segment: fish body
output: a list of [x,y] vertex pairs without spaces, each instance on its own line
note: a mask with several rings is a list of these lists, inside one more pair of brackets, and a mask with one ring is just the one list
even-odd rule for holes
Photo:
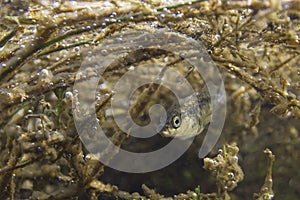
[[167,112],[167,121],[163,129],[160,134],[165,137],[175,137],[181,139],[187,139],[195,136],[201,133],[204,129],[209,123],[211,119],[211,100],[209,95],[207,91],[204,92],[196,93],[187,97],[182,100],[181,106],[177,103],[170,107],[170,108]]

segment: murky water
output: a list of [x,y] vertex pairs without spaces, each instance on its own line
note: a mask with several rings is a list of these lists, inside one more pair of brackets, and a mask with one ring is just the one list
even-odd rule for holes
[[[217,192],[216,181],[209,172],[203,169],[203,163],[197,155],[205,134],[205,130],[197,136],[188,151],[171,165],[159,171],[142,174],[123,173],[109,168],[105,168],[90,155],[79,139],[73,120],[76,95],[73,87],[78,69],[82,66],[83,56],[90,56],[104,38],[113,38],[120,33],[132,30],[143,31],[153,31],[165,29],[201,41],[222,73],[227,95],[227,109],[226,122],[221,136],[216,146],[208,157],[213,157],[224,144],[236,142],[240,149],[238,156],[239,163],[244,172],[244,179],[230,194],[233,199],[252,198],[253,193],[258,193],[263,184],[267,169],[267,160],[263,152],[267,148],[271,149],[276,157],[273,169],[273,188],[276,199],[296,199],[300,194],[300,177],[298,171],[299,155],[300,105],[299,101],[300,65],[299,51],[300,21],[299,4],[295,1],[282,1],[281,5],[273,1],[231,1],[226,4],[216,1],[207,2],[163,1],[144,1],[88,2],[72,1],[63,3],[46,1],[35,3],[19,1],[2,1],[0,15],[0,112],[0,197],[13,199],[36,198],[42,199],[79,197],[84,198],[93,197],[86,191],[82,191],[82,186],[93,180],[92,184],[85,187],[99,192],[102,185],[97,180],[118,186],[120,190],[143,193],[140,185],[145,184],[159,193],[168,196],[192,190],[199,185],[203,194]],[[192,68],[187,62],[168,52],[148,49],[134,52],[114,62],[103,74],[104,79],[100,79],[95,96],[95,107],[99,123],[116,144],[127,150],[141,152],[145,152],[161,148],[170,142],[171,138],[158,135],[144,141],[127,136],[119,131],[112,116],[111,101],[115,92],[113,87],[122,75],[138,68],[142,69],[138,77],[128,76],[121,88],[124,92],[129,87],[137,87],[137,78],[149,81],[154,74],[158,74],[167,65],[180,72],[197,92],[201,92],[205,84],[198,73],[190,73]],[[131,104],[137,103],[137,108],[130,111],[138,125],[146,125],[150,122],[148,109],[155,104],[162,104],[168,112],[176,102],[174,94],[167,88],[151,83],[137,88],[134,92]],[[88,75],[82,74],[82,81],[95,74],[92,69]],[[168,77],[178,88],[182,81]],[[162,66],[141,68],[152,63]],[[110,51],[101,51],[100,55],[110,55]],[[124,109],[117,110],[119,116],[124,115]],[[181,91],[184,97],[188,96],[184,87]],[[125,41],[120,40],[125,52]],[[150,91],[146,95],[142,94],[146,90]]]

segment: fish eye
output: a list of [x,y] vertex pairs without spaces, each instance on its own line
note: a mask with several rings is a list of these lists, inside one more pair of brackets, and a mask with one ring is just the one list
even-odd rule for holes
[[179,116],[175,115],[172,119],[172,124],[173,128],[177,129],[178,128],[180,127],[181,123],[181,118]]

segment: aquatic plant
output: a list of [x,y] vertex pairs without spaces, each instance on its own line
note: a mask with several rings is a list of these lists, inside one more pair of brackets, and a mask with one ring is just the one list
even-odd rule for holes
[[[279,1],[243,1],[197,0],[184,3],[146,0],[142,1],[127,0],[113,1],[74,1],[58,2],[46,1],[2,2],[0,14],[0,107],[0,199],[76,199],[231,199],[244,198],[256,192],[255,199],[272,199],[274,195],[279,198],[294,199],[299,196],[300,180],[298,169],[300,102],[299,103],[300,73],[300,6],[299,2],[291,0]],[[199,170],[202,166],[201,162],[195,155],[191,160],[191,156],[196,151],[194,146],[179,163],[190,163],[188,173],[193,176],[210,177],[206,179],[193,179],[189,176],[175,176],[172,184],[164,184],[165,179],[158,175],[152,181],[152,189],[145,184],[141,185],[142,190],[134,186],[134,179],[126,181],[127,185],[132,183],[131,191],[126,191],[117,173],[109,170],[84,148],[78,136],[73,120],[72,103],[76,102],[76,96],[72,91],[76,73],[79,68],[82,54],[87,54],[104,39],[126,30],[153,30],[161,28],[180,33],[203,42],[211,57],[223,74],[228,98],[228,115],[222,136],[217,147],[224,146],[218,153],[214,151],[204,161],[204,168],[212,172],[210,176]],[[126,146],[130,148],[141,148],[139,143],[130,146],[130,137],[115,127],[115,123],[108,123],[105,127],[113,143],[118,146]],[[111,90],[104,88],[99,93],[96,106],[97,116],[102,124],[106,121],[105,112],[113,95]],[[269,160],[266,177],[262,188],[258,190],[257,181],[263,182],[266,167],[260,155],[264,148]],[[120,76],[126,69],[116,66],[106,72],[108,76]],[[178,168],[175,163],[176,167],[167,169],[171,173],[182,174],[186,167]],[[108,158],[112,158],[117,154],[108,147],[103,152]],[[277,157],[272,179],[273,153],[265,148],[270,148]],[[201,185],[193,191],[186,189],[188,182],[193,182],[194,186]],[[201,135],[195,139],[194,145],[199,145],[202,140]],[[155,58],[155,54],[149,54],[142,58],[148,59]],[[154,141],[158,144],[165,142],[161,137]],[[138,114],[143,112],[138,109],[132,112]],[[237,144],[240,148],[239,154]]]

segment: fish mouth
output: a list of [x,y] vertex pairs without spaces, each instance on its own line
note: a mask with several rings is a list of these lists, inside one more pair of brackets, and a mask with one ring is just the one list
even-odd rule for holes
[[167,127],[166,129],[163,129],[162,132],[161,130],[159,134],[163,136],[164,137],[175,137],[176,134],[172,134],[168,129]]
[[158,133],[161,135],[165,137],[170,137],[170,132],[166,129],[162,130]]

